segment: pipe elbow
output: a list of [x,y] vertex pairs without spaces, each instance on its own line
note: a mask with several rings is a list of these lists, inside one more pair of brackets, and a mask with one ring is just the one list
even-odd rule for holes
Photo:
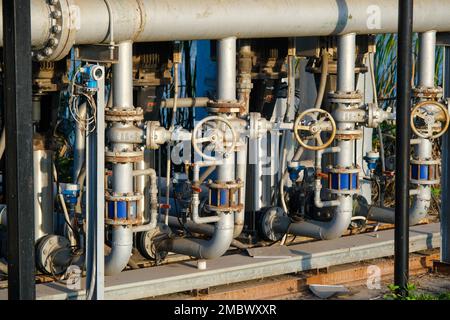
[[195,257],[199,259],[214,259],[219,257],[226,253],[230,246],[233,240],[234,226],[234,218],[233,214],[229,213],[227,214],[219,214],[220,219],[214,226],[213,234],[210,240],[196,239],[189,239],[183,238],[162,240],[158,246],[162,250],[186,255]]
[[209,245],[204,245],[199,247],[199,258],[206,259],[215,259],[220,257],[226,253],[230,247],[231,244],[234,239],[234,223],[222,226],[217,226],[214,234],[212,238],[209,242]]
[[409,225],[412,226],[417,224],[428,215],[428,213],[431,203],[431,190],[429,186],[419,188],[419,193],[415,197],[413,204],[410,210],[409,221]]
[[352,198],[343,196],[340,200],[340,204],[336,207],[334,216],[332,220],[327,222],[315,221],[311,220],[297,223],[292,223],[289,227],[288,232],[295,235],[309,237],[321,240],[330,240],[338,238],[346,231],[351,222],[352,214]]
[[111,251],[109,255],[105,257],[105,275],[110,276],[118,274],[126,267],[130,258],[132,254],[133,236],[133,232],[131,228],[121,226],[117,226],[112,228],[112,238]]
[[340,211],[338,208],[335,213],[335,216],[332,221],[330,221],[327,227],[321,228],[320,236],[322,240],[332,240],[341,237],[348,228],[351,223],[352,214],[352,210]]

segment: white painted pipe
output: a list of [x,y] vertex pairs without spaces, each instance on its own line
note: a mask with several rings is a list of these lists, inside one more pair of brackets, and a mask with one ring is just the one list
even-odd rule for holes
[[[398,0],[348,0],[344,1],[328,0],[282,0],[274,2],[270,0],[227,0],[109,0],[112,16],[112,22],[105,0],[59,0],[71,8],[63,13],[65,20],[70,21],[71,31],[75,32],[74,43],[79,44],[110,43],[109,28],[113,25],[115,43],[130,40],[141,42],[210,39],[221,39],[229,37],[250,38],[342,35],[351,33],[366,34],[375,34],[396,32],[398,27]],[[445,0],[414,0],[414,32],[424,32],[429,30],[450,31],[450,21],[447,16],[450,11],[450,2]],[[43,48],[49,40],[51,27],[50,10],[46,0],[31,0],[32,45],[36,48]],[[3,46],[3,20],[0,13],[0,46]],[[72,46],[70,40],[67,45]]]

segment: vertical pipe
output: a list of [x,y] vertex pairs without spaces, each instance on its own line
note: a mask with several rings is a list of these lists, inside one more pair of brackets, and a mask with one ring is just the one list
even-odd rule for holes
[[[443,165],[442,174],[442,198],[441,221],[441,235],[442,239],[441,250],[441,261],[443,262],[450,263],[450,201],[449,197],[450,193],[450,136],[448,132],[443,136],[442,155],[442,167]],[[445,47],[444,60],[444,97],[450,100],[450,46]]]
[[[138,202],[137,208],[138,212],[137,211],[137,216],[143,218],[142,222],[144,222],[148,221],[149,216],[148,207],[148,197],[145,197],[148,189],[147,186],[148,180],[148,176],[145,175],[135,176],[135,190],[141,194],[142,195],[143,195],[142,199]],[[138,170],[145,170],[146,168],[146,162],[144,160],[137,162],[135,165],[135,169]]]
[[413,0],[399,0],[398,54],[397,85],[396,136],[397,140],[396,147],[396,174],[395,197],[396,201],[395,214],[395,255],[394,278],[395,283],[399,288],[399,292],[402,296],[407,294],[407,287],[409,275],[409,183],[410,161],[410,120],[411,112],[410,108],[411,98],[412,56],[412,37],[413,15]]
[[232,101],[236,100],[236,37],[230,37],[217,41],[217,50],[218,58],[217,56],[218,74],[218,85],[217,94],[219,100]]
[[[338,69],[337,92],[353,92],[355,89],[355,71],[356,49],[356,34],[354,33],[343,35],[338,37]],[[338,145],[341,149],[341,152],[337,153],[337,165],[341,167],[350,167],[353,165],[354,151],[354,141],[350,140],[340,140]],[[354,130],[354,123],[348,122],[337,122],[338,130]]]
[[34,190],[34,214],[35,224],[34,222],[35,238],[36,241],[45,236],[53,233],[53,212],[54,214],[53,205],[54,201],[53,196],[53,152],[42,148],[39,146],[35,146],[33,153]]
[[[114,108],[123,109],[133,109],[133,70],[132,41],[126,41],[119,44],[119,62],[113,66],[113,88],[114,86],[113,94]],[[133,163],[126,163],[122,164],[113,164],[113,191],[121,193],[129,193],[133,192],[133,174],[132,176],[133,167]],[[116,144],[114,147],[114,151],[120,152],[133,150],[133,144]],[[133,125],[129,123],[124,124],[120,123],[114,123],[114,126],[126,127],[130,127]]]
[[[72,178],[74,183],[78,183],[78,177],[81,171],[84,164],[85,158],[86,131],[84,129],[81,125],[77,123],[75,133],[75,144],[74,157],[73,174]],[[84,122],[86,118],[87,105],[86,102],[79,105],[79,113],[80,119]]]
[[339,92],[353,92],[355,89],[355,63],[356,41],[356,33],[349,33],[349,34],[338,36],[338,82],[337,86]]
[[[419,37],[420,42],[419,53],[419,87],[431,88],[435,88],[436,38],[436,31],[429,31],[420,34]],[[431,203],[431,185],[420,185],[416,188],[420,191],[414,198],[413,204],[410,210],[409,219],[409,225],[417,224],[419,221],[426,217]],[[418,160],[425,161],[433,159],[432,151],[433,147],[433,142],[429,139],[425,139],[418,137],[419,143],[415,144],[414,149],[414,158]]]
[[[113,68],[113,89],[114,109],[130,110],[134,109],[133,102],[133,46],[131,41],[126,41],[119,44],[119,63],[115,64]],[[125,268],[132,253],[132,237],[133,233],[130,226],[117,225],[112,227],[112,242],[111,251],[109,255],[105,257],[105,275],[113,275],[118,273]],[[128,195],[134,193],[133,163],[128,163],[113,164],[112,189],[113,193],[124,195]],[[134,145],[131,143],[116,143],[112,145],[113,151],[118,152],[134,151]],[[135,129],[133,122],[126,122],[124,123],[115,123],[112,125],[117,127]]]
[[113,82],[113,88],[114,86],[113,94],[114,104],[115,108],[128,109],[133,108],[133,71],[132,48],[132,41],[124,41],[119,44],[119,63],[113,65],[113,71],[114,75]]
[[[356,50],[356,34],[354,33],[343,35],[338,37],[338,68],[337,91],[343,93],[355,91],[355,72]],[[338,145],[341,151],[336,154],[336,160],[335,167],[346,168],[352,168],[354,165],[354,140],[339,140]],[[339,204],[335,210],[335,217],[336,221],[340,221],[340,225],[349,225],[352,214],[352,204],[353,200],[351,195],[338,195]],[[355,124],[350,122],[337,122],[338,130],[355,130]],[[341,233],[346,229],[340,229]],[[332,224],[338,225],[336,222]]]
[[[218,79],[217,90],[218,100],[227,101],[236,101],[236,37],[230,37],[217,41],[218,67]],[[217,173],[217,177],[219,181],[224,182],[235,180],[235,157],[234,154],[223,160],[223,165],[218,166]]]
[[420,43],[419,64],[420,62],[419,71],[419,79],[420,86],[431,88],[435,88],[435,69],[436,63],[435,59],[436,39],[436,31],[430,31],[419,34]]
[[33,149],[32,104],[32,87],[31,80],[32,76],[31,53],[31,23],[30,0],[21,0],[11,1],[3,0],[3,27],[4,83],[4,107],[6,140],[5,167],[6,196],[8,227],[8,300],[35,300],[35,262],[33,180]]

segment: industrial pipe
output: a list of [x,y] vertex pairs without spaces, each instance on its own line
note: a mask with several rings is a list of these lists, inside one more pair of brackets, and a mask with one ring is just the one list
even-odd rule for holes
[[[435,88],[436,47],[436,31],[428,31],[419,35],[420,44],[419,49],[419,87],[428,88]],[[410,218],[409,225],[417,224],[422,219],[426,217],[431,204],[431,185],[417,185],[418,194],[415,197],[410,213],[409,220]],[[414,159],[421,161],[426,161],[433,160],[433,144],[432,140],[418,137],[418,143],[414,144]]]
[[[199,192],[193,192],[191,202],[192,220],[196,223],[215,223],[215,228],[213,236],[209,241],[200,239],[171,238],[163,240],[157,244],[159,250],[169,251],[205,259],[212,259],[222,256],[228,249],[234,238],[234,215],[230,212],[219,212],[216,216],[208,217],[199,217]],[[236,37],[231,37],[225,39],[219,40],[217,45],[218,51],[218,78],[217,93],[219,101],[236,101]],[[219,163],[211,163],[217,166],[217,180],[221,182],[235,181],[235,153],[225,158]],[[206,164],[197,162],[194,166],[194,184],[198,184],[199,178],[199,168]],[[223,115],[222,116],[235,120],[235,117]],[[167,223],[169,218],[167,215]]]
[[173,239],[171,238],[163,240],[157,245],[158,249],[163,251],[174,252],[202,259],[214,259],[220,257],[228,250],[233,239],[234,225],[234,216],[229,213],[219,213],[219,221],[215,223],[213,236],[210,240],[181,238]]
[[113,226],[112,229],[111,251],[108,256],[105,257],[105,275],[115,275],[121,272],[127,265],[132,253],[133,243],[133,233],[131,228],[124,226]]
[[[197,224],[191,221],[181,222],[178,217],[170,216],[169,219],[169,226],[175,228],[184,229],[192,233],[196,233],[211,236],[214,234],[215,229],[214,225],[210,224]],[[243,243],[239,241],[234,239],[231,243],[233,247],[244,250],[249,248],[250,246]]]
[[[281,217],[279,222],[273,227],[280,232],[285,232],[303,236],[307,236],[312,238],[328,240],[340,237],[350,225],[353,212],[353,199],[351,195],[347,194],[338,194],[336,200],[324,201],[321,200],[321,180],[316,178],[315,185],[315,204],[317,208],[328,207],[335,207],[334,214],[332,220],[328,222],[310,221],[294,223],[290,224],[286,230],[286,221],[281,221],[289,218],[287,217]],[[355,72],[356,50],[356,33],[341,35],[338,39],[338,69],[337,92],[344,93],[354,92],[355,88]],[[321,161],[323,153],[335,153],[335,162],[333,167],[345,168],[349,168],[353,167],[354,155],[354,140],[338,140],[337,147],[320,151],[316,153],[316,173],[320,173],[322,165]],[[337,121],[338,130],[346,131],[355,129],[355,123],[349,122]]]
[[[48,47],[56,45],[48,39],[55,37],[49,16],[52,11],[46,0],[31,0],[32,46],[48,58],[63,58],[54,52],[68,53],[73,44],[111,43],[110,27],[114,26],[114,42],[129,41],[142,42],[208,39],[221,39],[232,36],[243,38],[256,38],[341,35],[351,33],[366,34],[389,33],[396,32],[398,27],[398,3],[394,0],[349,0],[345,1],[319,0],[312,2],[308,0],[289,1],[285,0],[274,3],[270,0],[248,1],[193,0],[189,1],[179,0],[108,0],[109,8],[103,0],[61,0],[60,5],[64,8],[61,20],[70,32],[64,33],[55,48]],[[439,0],[415,0],[414,5],[415,19],[413,31],[422,32],[430,30],[450,31],[450,22],[447,15],[450,10],[450,2]],[[2,21],[0,21],[0,35],[2,34]],[[3,46],[3,38],[0,37],[0,46]],[[223,19],[224,12],[227,18]]]
[[[429,31],[419,35],[420,46],[419,47],[419,87],[426,88],[435,88],[435,69],[436,31]],[[418,185],[414,193],[414,200],[412,206],[409,210],[409,226],[416,225],[427,216],[431,203],[432,198],[430,185]],[[432,153],[433,145],[431,140],[418,137],[409,143],[414,146],[414,156],[416,160],[423,161],[433,160],[433,155]],[[395,211],[391,209],[385,208],[372,207],[369,211],[368,218],[379,222],[395,224]],[[413,193],[409,191],[409,196]]]
[[[113,66],[113,84],[114,88],[113,93],[114,107],[124,110],[133,110],[133,75],[132,52],[132,41],[127,41],[119,44],[119,62]],[[112,275],[117,274],[125,268],[132,253],[132,242],[133,233],[131,227],[127,226],[112,226],[112,236],[111,251],[105,260],[105,275]],[[126,195],[134,192],[133,163],[117,163],[113,164],[112,175],[112,192],[119,194]],[[113,151],[118,152],[125,152],[134,151],[134,143],[121,143],[117,142],[112,144]],[[133,132],[136,128],[132,122],[120,123],[114,122],[111,129],[126,130]]]
[[398,68],[397,75],[397,100],[396,123],[396,165],[395,192],[395,242],[394,249],[395,253],[394,270],[394,283],[398,286],[400,294],[404,296],[407,294],[407,289],[409,274],[409,218],[408,214],[409,208],[410,150],[411,84],[412,72],[412,50],[413,14],[413,0],[399,0],[399,6],[398,11],[391,11],[393,13],[397,12],[399,24],[397,64]]
[[[155,169],[151,168],[146,168],[148,169],[136,170],[133,172],[133,176],[141,178],[148,176],[150,181],[149,189],[150,199],[149,204],[150,202],[150,216],[149,223],[139,226],[133,227],[133,233],[140,232],[149,231],[155,229],[157,225],[158,221],[158,196],[157,175]],[[144,191],[143,187],[140,191]]]
[[86,142],[86,130],[84,122],[86,119],[87,103],[85,102],[80,104],[78,108],[78,113],[79,119],[82,123],[76,122],[75,135],[74,154],[74,158],[73,173],[72,177],[74,184],[78,183],[78,178],[82,169],[85,160]]

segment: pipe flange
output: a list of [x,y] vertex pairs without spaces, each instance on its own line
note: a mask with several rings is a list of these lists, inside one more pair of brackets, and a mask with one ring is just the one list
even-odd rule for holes
[[343,190],[329,189],[330,194],[341,195],[354,196],[352,195],[360,194],[360,190],[359,189],[351,190]]
[[111,163],[135,163],[144,160],[144,158],[143,151],[120,152],[109,151],[105,151],[105,161]]
[[[53,275],[59,275],[64,273],[69,265],[64,265],[57,262],[55,258],[57,254],[65,254],[69,258],[71,253],[71,248],[70,241],[66,238],[61,236],[55,235],[47,235],[40,239],[36,247],[36,260],[38,269],[42,272],[46,274]],[[69,261],[71,259],[66,259]]]
[[362,170],[358,167],[354,168],[347,168],[333,167],[329,167],[328,169],[327,167],[327,172],[330,173],[345,174],[360,173],[361,171]]
[[440,87],[426,87],[420,86],[422,87],[417,87],[413,88],[413,96],[417,98],[424,99],[437,100],[443,97],[443,89]]
[[336,132],[335,139],[338,140],[358,140],[362,138],[363,136],[363,131],[361,130],[339,130]]
[[131,194],[121,194],[123,195],[112,194],[109,192],[105,192],[105,199],[106,201],[115,202],[135,202],[141,200],[143,197],[143,195],[138,193]]
[[354,167],[345,168],[339,167],[328,167],[326,171],[328,175],[328,188],[332,194],[349,195],[358,194],[360,189],[359,177],[361,170],[359,166]]
[[154,241],[159,238],[164,238],[171,235],[171,231],[169,227],[163,224],[158,224],[154,229],[147,231],[138,233],[136,239],[136,245],[139,252],[144,258],[158,262],[164,260],[169,252],[166,251],[158,250],[158,246]]
[[113,109],[106,109],[105,112],[105,120],[111,122],[140,122],[144,120],[144,112],[142,108],[126,109],[115,108]]
[[[261,217],[259,223],[259,229],[261,236],[265,239],[269,241],[277,241],[281,239],[285,234],[281,232],[276,232],[274,227],[278,221],[282,220],[286,216],[282,208],[278,207],[269,207],[265,211],[261,213]],[[285,229],[287,230],[288,225]]]
[[205,209],[209,211],[225,213],[238,212],[243,210],[243,205],[241,204],[229,206],[215,206],[207,204],[205,204]]
[[117,226],[130,226],[135,225],[138,223],[137,219],[129,219],[119,218],[113,219],[105,217],[105,223],[106,225]]
[[207,104],[208,107],[210,112],[217,113],[241,113],[245,112],[245,102],[241,101],[234,100],[232,101],[218,100],[220,101],[209,101]]
[[440,184],[441,180],[440,179],[436,180],[420,180],[410,179],[410,181],[412,184],[419,185],[435,185]]
[[348,92],[337,92],[331,91],[333,92],[329,92],[328,97],[330,102],[332,103],[341,104],[360,105],[362,102],[362,98],[363,98],[362,94],[358,91]]
[[244,182],[239,180],[235,181],[229,182],[211,182],[206,185],[211,189],[233,189],[237,190],[243,187],[244,186]]
[[411,162],[410,178],[410,182],[417,185],[434,185],[440,183],[440,160],[424,160],[412,159]]
[[439,160],[427,160],[411,159],[411,164],[426,165],[440,165],[441,163],[441,161]]
[[32,54],[35,60],[40,61],[56,61],[62,59],[68,55],[75,41],[79,20],[79,11],[78,6],[75,5],[73,0],[46,0],[49,8],[51,22],[50,36],[45,46],[41,48],[32,51]]

